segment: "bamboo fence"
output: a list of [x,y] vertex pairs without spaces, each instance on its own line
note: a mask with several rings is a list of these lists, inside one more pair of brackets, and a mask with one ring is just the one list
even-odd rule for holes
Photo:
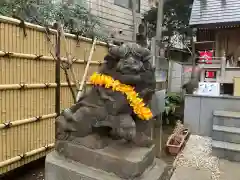
[[[25,26],[26,36],[25,37],[23,28],[19,26],[21,21],[4,16],[0,16],[0,112],[0,175],[46,155],[54,147],[55,135],[55,125],[54,121],[57,114],[55,111],[56,103],[55,95],[57,86],[56,79],[56,61],[50,52],[50,44],[46,35],[46,28],[44,27],[24,22]],[[74,59],[73,71],[78,81],[81,81],[86,64],[86,60],[89,55],[92,45],[92,40],[84,37],[76,38],[75,35],[65,33],[67,48],[61,41],[60,54],[63,61],[67,60],[66,55],[69,52]],[[98,70],[99,65],[107,52],[107,44],[102,42],[97,42],[94,51],[87,76],[93,72]],[[60,79],[61,92],[60,97],[60,105],[61,109],[68,107],[74,102],[70,92],[63,69],[61,70]],[[49,38],[55,47],[56,42],[57,30],[49,29]],[[71,86],[75,87],[76,84],[71,80]]]

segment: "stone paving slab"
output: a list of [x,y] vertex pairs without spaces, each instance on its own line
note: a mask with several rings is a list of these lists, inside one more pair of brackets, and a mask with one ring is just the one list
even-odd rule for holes
[[220,180],[239,180],[240,178],[240,163],[238,162],[232,162],[225,160],[221,159],[220,162],[220,171],[221,173]]
[[177,167],[171,178],[171,180],[194,180],[192,179],[197,180],[211,180],[211,171],[208,170],[198,169],[190,167]]
[[[191,167],[177,167],[170,180],[211,180],[211,172],[210,170],[202,169],[198,169]],[[240,180],[240,163],[233,162],[221,159],[219,161],[219,166],[221,174],[220,175],[220,179],[218,180]]]

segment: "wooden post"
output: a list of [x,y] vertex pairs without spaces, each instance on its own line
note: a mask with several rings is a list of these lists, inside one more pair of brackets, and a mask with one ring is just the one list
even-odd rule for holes
[[169,60],[169,64],[168,73],[168,84],[167,91],[168,93],[170,89],[171,90],[172,76],[173,65],[173,61]]
[[133,41],[136,42],[137,28],[138,30],[137,26],[137,22],[136,11],[136,0],[132,0],[131,2],[132,4],[132,8],[133,22],[133,26],[134,30],[133,35]]
[[223,83],[225,78],[225,74],[226,62],[226,56],[225,51],[223,51],[221,61],[221,82]]
[[[163,12],[164,0],[159,0],[158,3],[158,14],[157,21],[156,38],[155,50],[156,64],[156,72],[159,73],[160,67],[160,59],[165,58],[163,53],[160,53],[160,48],[163,48],[162,39],[162,34],[163,26],[162,28],[163,16]],[[156,148],[156,156],[159,157],[161,156],[162,149],[162,116],[161,112],[160,114],[157,118],[157,119],[159,126],[157,127],[155,127]],[[162,88],[158,87],[163,84],[163,82],[157,82],[157,90],[163,89]],[[160,58],[159,56],[160,54]]]
[[194,36],[195,36],[196,29],[194,29],[193,32],[193,37],[191,38],[192,52],[192,57],[191,55],[192,61],[192,69],[191,78],[193,78],[195,70],[196,64],[195,60],[196,56],[195,38]]
[[153,68],[156,68],[156,52],[155,54],[156,48],[156,41],[154,36],[151,41],[151,45],[152,59],[152,64]]
[[55,82],[57,85],[55,95],[55,112],[58,116],[60,113],[60,87],[61,89],[60,82],[60,65],[61,61],[60,56],[60,37],[61,31],[59,25],[58,23],[58,26],[56,40],[56,53],[55,53],[57,58],[55,68]]

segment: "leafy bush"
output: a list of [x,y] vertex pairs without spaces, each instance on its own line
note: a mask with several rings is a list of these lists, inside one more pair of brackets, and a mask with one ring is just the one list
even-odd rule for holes
[[170,113],[175,113],[175,111],[176,107],[180,106],[180,105],[182,101],[182,100],[181,96],[176,93],[171,93],[167,94],[167,95],[165,99],[165,113],[166,115],[170,115]]
[[53,3],[51,0],[46,3],[39,3],[39,0],[0,0],[0,14],[7,16],[18,17],[25,21],[41,25],[48,26],[52,26],[55,22],[59,22],[64,25],[64,30],[67,32],[80,35],[87,37],[97,36],[101,40],[106,40],[107,36],[107,32],[104,32],[98,19],[96,16],[92,15],[84,4],[84,3],[69,5],[62,3]]

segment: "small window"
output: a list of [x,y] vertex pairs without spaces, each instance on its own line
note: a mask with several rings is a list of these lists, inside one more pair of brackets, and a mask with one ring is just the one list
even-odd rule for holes
[[233,96],[234,92],[234,87],[233,83],[222,83],[220,87],[221,94]]
[[[132,9],[132,0],[114,0],[114,4],[124,8],[131,9]],[[136,0],[136,12],[139,13],[140,13],[140,0]]]

